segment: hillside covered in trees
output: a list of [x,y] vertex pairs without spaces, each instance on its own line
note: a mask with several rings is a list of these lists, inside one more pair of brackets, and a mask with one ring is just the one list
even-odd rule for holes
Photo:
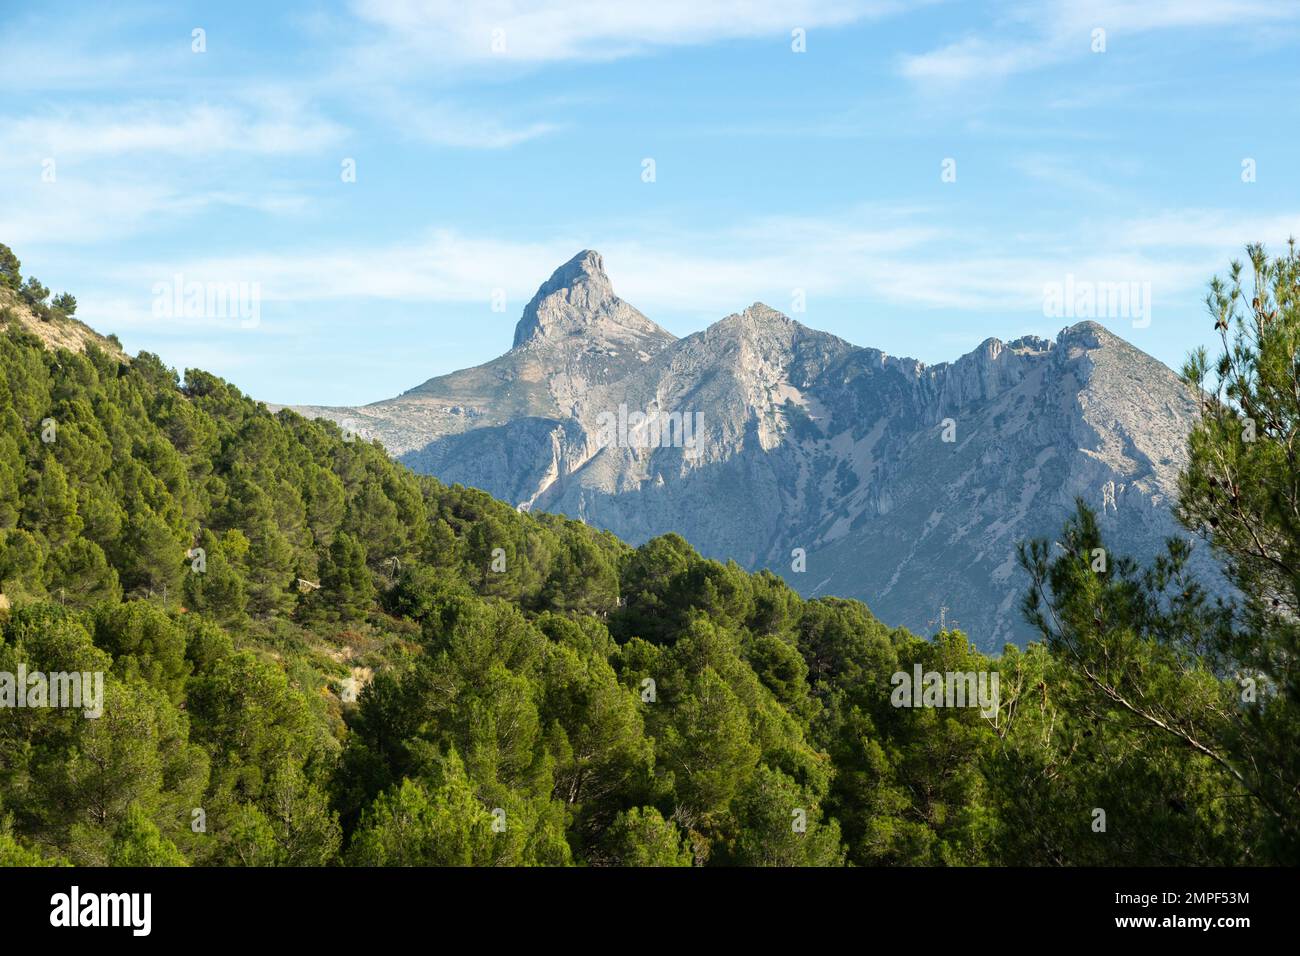
[[[208,373],[188,369],[182,378],[146,352],[128,361],[89,343],[84,353],[51,349],[11,316],[0,315],[0,673],[104,672],[103,716],[40,706],[0,708],[0,863],[8,865],[984,865],[1223,864],[1297,862],[1295,615],[1278,617],[1278,593],[1293,611],[1300,575],[1268,564],[1276,543],[1252,567],[1268,581],[1235,579],[1260,607],[1214,608],[1182,571],[1183,545],[1150,570],[1115,558],[1098,567],[1096,526],[1084,508],[1055,549],[1030,544],[1023,554],[1028,609],[1045,642],[984,657],[955,629],[924,637],[882,625],[861,602],[801,598],[775,576],[703,559],[674,534],[635,548],[562,516],[522,514],[480,492],[418,476],[327,422],[269,410]],[[1284,447],[1300,417],[1289,407],[1247,447],[1234,429],[1244,399],[1236,394],[1196,434],[1206,462],[1227,458],[1242,469],[1215,478],[1195,464],[1187,486],[1194,523],[1216,527],[1215,482],[1229,481],[1230,506],[1289,541],[1262,482],[1296,481]],[[920,671],[997,673],[997,708],[894,706],[895,676]],[[1291,339],[1258,346],[1296,355],[1295,256],[1277,262],[1280,308]],[[1293,402],[1276,383],[1245,401]],[[1272,362],[1278,382],[1297,374],[1294,363]]]

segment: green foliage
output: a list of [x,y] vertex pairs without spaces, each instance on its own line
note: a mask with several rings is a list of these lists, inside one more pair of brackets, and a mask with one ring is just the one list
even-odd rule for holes
[[619,813],[609,827],[603,841],[604,858],[601,862],[624,867],[691,867],[693,858],[689,845],[681,831],[673,822],[664,819],[655,807],[633,807]]
[[[922,865],[1296,862],[1297,766],[1298,481],[1288,453],[1299,421],[1295,254],[1255,265],[1264,286],[1244,323],[1231,316],[1244,294],[1218,285],[1211,299],[1241,331],[1191,442],[1193,463],[1183,483],[1183,517],[1224,555],[1243,602],[1219,607],[1188,577],[1185,541],[1147,570],[1119,559],[1097,574],[1087,559],[1102,543],[1094,519],[1081,509],[1054,553],[1030,543],[1022,555],[1034,588],[1026,609],[1047,642],[988,659],[955,630],[924,639],[879,623],[859,601],[803,599],[777,577],[702,558],[676,534],[635,547],[561,516],[523,514],[481,492],[410,474],[373,443],[346,440],[335,424],[269,410],[198,369],[179,376],[147,352],[124,364],[100,352],[52,352],[14,326],[0,334],[0,561],[0,673],[26,669],[103,674],[103,715],[49,706],[0,712],[0,864],[225,865]],[[894,678],[914,670],[998,676],[996,707],[899,707],[890,699]],[[0,245],[0,284],[20,288],[19,261]],[[1257,678],[1258,695],[1245,702],[1237,676]]]
[[77,304],[75,297],[64,291],[54,298],[51,303],[52,307],[64,316],[69,317],[73,316],[76,312]]
[[28,276],[26,283],[20,288],[20,296],[29,306],[38,307],[43,306],[51,291],[46,287],[34,276]]
[[824,821],[815,797],[780,771],[760,766],[736,798],[733,813],[737,831],[735,839],[723,849],[728,863],[749,866],[834,866],[843,863],[845,852],[841,844],[839,825],[834,821]]
[[190,573],[184,575],[183,598],[187,608],[228,628],[241,629],[247,622],[248,596],[246,578],[242,566],[248,552],[248,540],[236,529],[227,530],[221,537],[206,529],[200,534],[198,547],[190,551]]
[[10,247],[0,243],[0,285],[16,291],[21,287],[21,263]]
[[346,532],[340,532],[334,538],[321,565],[321,599],[337,618],[348,620],[362,618],[373,604],[375,591],[366,562],[366,551],[358,540]]
[[350,863],[365,866],[484,866],[497,862],[497,841],[493,832],[494,816],[476,798],[463,766],[453,752],[451,758],[442,765],[441,781],[431,791],[420,783],[405,779],[396,789],[380,795],[365,815],[350,851]]
[[164,692],[174,701],[182,700],[186,676],[190,668],[185,658],[185,636],[176,622],[158,607],[141,600],[118,605],[106,604],[97,608],[93,615],[95,644],[114,656],[114,670],[127,679],[138,676]]
[[43,856],[35,850],[24,846],[15,839],[11,833],[6,830],[0,829],[0,868],[11,867],[45,867],[69,865],[65,860],[53,859]]
[[115,832],[108,851],[108,865],[118,867],[168,867],[189,865],[184,856],[172,843],[163,838],[149,817],[136,807],[131,807],[126,816]]
[[[1189,464],[1180,481],[1179,518],[1220,556],[1240,598],[1230,603],[1212,602],[1188,570],[1190,542],[1176,538],[1149,568],[1112,556],[1101,571],[1092,559],[1106,548],[1095,517],[1081,501],[1054,554],[1044,541],[1022,547],[1021,560],[1034,582],[1024,607],[1053,652],[1044,679],[1063,671],[1057,696],[1064,720],[1053,736],[1071,743],[1070,762],[1079,769],[1064,779],[1081,797],[1106,810],[1116,832],[1104,861],[1284,863],[1300,862],[1300,758],[1294,744],[1300,732],[1300,521],[1300,471],[1292,452],[1300,419],[1300,258],[1293,243],[1286,255],[1271,260],[1261,246],[1248,247],[1254,293],[1242,289],[1243,265],[1233,262],[1228,281],[1213,280],[1207,302],[1223,347],[1214,364],[1202,348],[1190,357],[1183,374],[1200,398],[1203,413],[1189,438]],[[1103,853],[1079,848],[1076,833],[1043,834],[1045,851],[1065,862],[1099,862]],[[1027,748],[1015,769],[1025,780],[1062,774],[1048,763],[1047,747]],[[1109,782],[1099,797],[1098,780]]]

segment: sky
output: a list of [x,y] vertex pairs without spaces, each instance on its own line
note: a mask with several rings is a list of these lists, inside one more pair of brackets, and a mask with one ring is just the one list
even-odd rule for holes
[[1174,368],[1213,331],[1203,303],[1207,282],[1255,240],[1279,250],[1300,227],[1300,3],[1254,0],[911,2],[900,0],[457,2],[362,0],[351,3],[0,3],[0,237],[48,287],[76,295],[79,319],[178,368],[206,368],[265,402],[349,405],[389,398],[435,375],[484,362],[508,349],[523,306],[552,271],[583,248],[600,250],[617,293],[677,336],[691,334],[757,300],[857,344],[934,363],[955,359],[989,337],[1051,336],[1082,318],[1094,318]]

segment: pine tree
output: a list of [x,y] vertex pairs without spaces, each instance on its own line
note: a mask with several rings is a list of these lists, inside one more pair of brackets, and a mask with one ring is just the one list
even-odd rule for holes
[[187,866],[188,862],[174,844],[162,837],[158,829],[140,808],[132,806],[114,833],[108,852],[107,865],[117,867],[166,867]]
[[[350,853],[351,864],[361,866],[450,866],[493,865],[498,857],[498,837],[494,830],[495,818],[488,808],[476,799],[462,763],[453,750],[446,762],[440,785],[431,788],[407,779],[398,787],[380,796],[364,817]],[[504,816],[505,827],[510,827],[509,811]]]
[[1090,558],[1104,545],[1094,515],[1082,504],[1063,535],[1056,556],[1043,541],[1022,549],[1021,560],[1034,581],[1025,608],[1054,651],[1078,671],[1095,707],[1131,725],[1140,736],[1178,744],[1217,775],[1219,799],[1234,799],[1239,841],[1255,843],[1250,831],[1263,829],[1265,856],[1276,862],[1300,862],[1300,755],[1293,744],[1300,735],[1300,469],[1293,452],[1300,424],[1300,259],[1293,244],[1286,255],[1271,260],[1260,245],[1248,247],[1254,291],[1243,289],[1243,266],[1234,261],[1227,282],[1215,278],[1206,301],[1223,347],[1213,364],[1203,348],[1193,352],[1183,374],[1200,397],[1203,414],[1189,438],[1189,464],[1180,481],[1179,517],[1190,530],[1203,536],[1221,559],[1241,598],[1232,605],[1211,602],[1187,568],[1190,546],[1183,538],[1170,540],[1166,554],[1146,569],[1126,559],[1109,560],[1105,572],[1094,571]]
[[664,819],[660,812],[654,807],[633,808],[619,813],[606,832],[603,843],[602,861],[625,867],[684,867],[692,865],[693,857],[686,837],[673,822]]
[[21,287],[21,263],[10,247],[0,242],[0,285],[16,291]]
[[374,598],[375,590],[366,562],[366,551],[359,541],[346,532],[339,532],[332,542],[321,567],[321,599],[341,620],[352,620],[364,617]]
[[[1300,466],[1294,450],[1300,434],[1300,253],[1293,238],[1285,255],[1271,258],[1260,244],[1247,247],[1253,291],[1244,290],[1242,263],[1232,262],[1227,282],[1215,279],[1206,300],[1222,343],[1213,369],[1203,348],[1190,356],[1183,375],[1201,396],[1202,416],[1189,438],[1189,465],[1180,482],[1180,518],[1189,528],[1206,536],[1243,599],[1233,627],[1215,630],[1209,647],[1212,664],[1237,668],[1242,711],[1225,729],[1223,763],[1266,808],[1277,829],[1278,851],[1300,860],[1300,755],[1293,743],[1300,737]],[[1245,693],[1252,685],[1260,688],[1257,694]]]
[[109,564],[103,550],[94,542],[77,538],[51,554],[47,567],[47,590],[62,602],[81,607],[87,607],[102,602],[116,603],[123,597],[117,573]]

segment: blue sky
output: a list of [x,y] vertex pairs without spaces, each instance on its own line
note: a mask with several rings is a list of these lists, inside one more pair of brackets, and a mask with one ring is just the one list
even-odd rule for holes
[[[1125,314],[1099,320],[1172,366],[1211,331],[1201,302],[1207,280],[1253,239],[1277,246],[1300,231],[1300,4],[1249,0],[1149,0],[1145,2],[730,2],[423,2],[156,4],[0,4],[0,237],[46,285],[77,294],[83,320],[180,368],[206,367],[265,401],[350,405],[390,397],[434,375],[482,362],[508,349],[521,308],[554,268],[584,247],[600,250],[618,293],[675,334],[686,335],[758,300],[853,342],[934,363],[955,358],[989,336],[1052,335],[1075,320],[1044,314],[1045,288],[1065,281],[1150,284],[1149,323]],[[258,284],[258,320],[158,314],[158,288],[182,282]],[[654,159],[654,182],[643,181],[644,159]]]

